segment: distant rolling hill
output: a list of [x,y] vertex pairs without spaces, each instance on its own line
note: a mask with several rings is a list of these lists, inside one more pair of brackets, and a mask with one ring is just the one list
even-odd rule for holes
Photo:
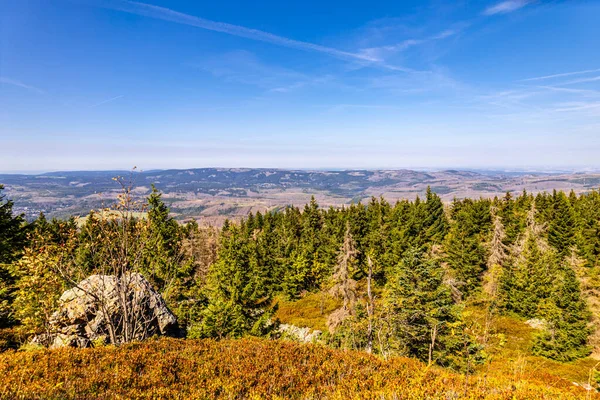
[[44,211],[48,216],[65,217],[71,215],[85,215],[91,209],[112,203],[120,187],[112,178],[118,175],[134,182],[136,195],[143,196],[150,192],[151,183],[164,193],[163,197],[178,219],[194,218],[217,224],[224,219],[244,215],[251,211],[265,211],[283,208],[288,205],[304,205],[313,195],[322,207],[339,206],[365,200],[373,196],[383,196],[389,201],[423,195],[428,185],[447,202],[454,198],[503,196],[507,191],[518,192],[525,190],[532,192],[559,190],[585,192],[600,186],[600,173],[527,173],[454,170],[436,171],[392,170],[363,170],[323,171],[229,168],[203,168],[197,169],[130,172],[126,171],[66,171],[32,175],[18,174],[0,174],[0,183],[5,185],[5,192],[15,203],[15,211],[24,213],[31,218]]

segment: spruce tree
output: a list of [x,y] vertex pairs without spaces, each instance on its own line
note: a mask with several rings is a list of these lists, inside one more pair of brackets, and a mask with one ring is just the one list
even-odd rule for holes
[[591,268],[592,267],[600,265],[600,218],[591,218],[583,221],[580,237],[580,252],[586,261],[586,266]]
[[537,223],[541,225],[547,225],[551,223],[553,216],[553,197],[546,192],[542,192],[537,194],[535,198],[536,218]]
[[405,231],[411,247],[412,246],[420,248],[425,248],[428,243],[427,240],[427,235],[425,221],[427,219],[426,206],[424,202],[417,196],[414,202],[410,203],[410,211],[409,218],[407,219]]
[[423,222],[425,231],[425,236],[430,244],[440,244],[444,239],[448,230],[448,222],[444,210],[443,204],[439,196],[433,192],[428,185],[426,193],[425,212],[426,216]]
[[[368,233],[366,239],[366,243],[363,249],[366,253],[371,255],[371,261],[376,260],[372,265],[372,273],[377,280],[382,280],[384,275],[384,266],[390,262],[390,249],[391,245],[390,240],[390,218],[391,208],[389,204],[382,198],[378,200],[373,198],[369,204],[367,211],[367,216],[369,223]],[[368,266],[368,262],[365,255],[359,255],[359,259]],[[366,271],[368,273],[368,267]]]
[[582,297],[577,278],[574,271],[554,248],[548,245],[542,237],[543,229],[537,224],[535,216],[535,204],[528,215],[529,225],[520,252],[514,255],[512,265],[503,271],[502,288],[505,309],[512,311],[526,318],[539,318],[545,322],[544,330],[535,335],[533,353],[561,361],[569,361],[589,354],[589,349],[586,344],[589,331],[587,325],[590,315],[585,302]]
[[513,260],[512,264],[504,270],[501,283],[501,288],[503,295],[503,305],[506,310],[512,311],[524,317],[531,318],[536,316],[539,303],[550,296],[553,282],[558,266],[558,261],[553,251],[542,251],[535,235],[528,233],[521,254]]
[[578,204],[580,221],[579,227],[580,227],[577,238],[579,253],[586,261],[586,267],[592,267],[600,265],[600,192],[593,191],[582,197]]
[[392,268],[399,263],[403,256],[405,251],[409,248],[411,240],[409,220],[412,214],[411,203],[407,200],[403,200],[397,202],[393,208],[390,217],[390,245],[386,259],[387,259],[387,264],[384,271],[387,276],[388,269]]
[[286,267],[281,285],[282,292],[290,299],[297,299],[306,286],[307,279],[310,275],[310,264],[303,254],[297,254],[295,253],[289,258],[287,267]]
[[444,271],[439,262],[428,258],[422,251],[412,248],[407,251],[402,261],[393,271],[388,278],[384,296],[384,302],[390,325],[393,327],[394,336],[399,342],[399,350],[410,356],[416,357],[425,361],[435,361],[441,364],[445,363],[453,350],[453,330],[460,321],[460,313],[452,298],[450,287],[444,283]]
[[2,193],[4,186],[0,184],[0,328],[6,327],[13,322],[11,316],[13,311],[11,307],[13,296],[15,280],[14,275],[8,265],[18,259],[21,255],[26,242],[28,228],[25,222],[23,215],[13,215],[13,202],[6,199]]
[[241,228],[231,225],[223,235],[219,257],[211,269],[208,279],[206,290],[208,305],[202,314],[202,321],[199,325],[191,327],[189,334],[193,337],[212,337],[216,338],[237,337],[248,334],[255,335],[261,335],[268,332],[272,313],[270,296],[265,283],[264,271],[259,268],[251,257],[253,250],[254,242],[248,240],[242,233]]
[[0,184],[0,264],[9,264],[17,259],[26,244],[27,229],[24,217],[23,215],[13,215],[13,209],[14,203],[10,200],[6,199],[6,196],[2,193],[4,186]]
[[472,293],[474,289],[480,285],[482,274],[485,270],[486,266],[486,253],[482,243],[482,237],[478,234],[477,229],[471,214],[472,206],[462,207],[454,217],[450,230],[445,242],[446,261],[453,271],[461,286],[460,290],[466,295]]
[[318,273],[313,273],[313,271],[318,271],[322,266],[321,262],[322,252],[322,246],[324,242],[323,233],[323,215],[313,195],[309,204],[306,205],[302,214],[302,227],[300,235],[299,248],[299,252],[308,263],[310,273],[306,275],[303,286],[300,290],[312,290],[318,287],[319,283]]
[[570,254],[571,248],[575,243],[576,220],[573,209],[566,195],[562,191],[553,193],[552,217],[549,224],[548,235],[548,241],[558,252],[562,258]]
[[162,200],[162,194],[152,184],[152,191],[148,198],[148,217],[150,224],[149,235],[143,274],[149,279],[162,291],[169,282],[174,280],[178,281],[190,273],[189,269],[190,265],[183,265],[178,263],[181,249],[181,234],[179,224],[169,214],[169,208]]
[[15,279],[12,271],[6,266],[8,265],[0,264],[0,329],[7,327],[13,322],[12,315],[12,307]]
[[505,241],[505,245],[509,246],[515,243],[520,232],[517,214],[515,210],[515,203],[510,192],[507,192],[502,199],[496,199],[496,205],[498,209],[498,214],[502,219],[505,229],[506,234]]
[[538,311],[538,316],[544,319],[546,325],[542,331],[536,335],[533,348],[533,353],[560,361],[570,361],[587,356],[592,351],[587,344],[588,336],[591,332],[588,323],[591,316],[586,303],[582,296],[577,278],[573,270],[567,265],[562,265],[558,279],[553,282],[553,290],[550,298],[541,302]]

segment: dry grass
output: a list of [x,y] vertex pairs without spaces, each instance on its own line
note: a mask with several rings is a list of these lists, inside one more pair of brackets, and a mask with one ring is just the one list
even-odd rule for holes
[[296,301],[288,301],[281,297],[277,299],[279,307],[275,317],[285,324],[291,324],[300,327],[306,327],[319,330],[323,332],[327,331],[327,319],[330,314],[338,308],[342,306],[341,300],[333,298],[327,294],[321,293],[312,293],[308,294]]
[[[509,375],[519,374],[523,371],[530,373],[546,373],[558,376],[571,382],[588,383],[590,370],[598,363],[597,359],[590,357],[567,363],[563,363],[532,355],[531,351],[534,329],[527,325],[524,320],[509,316],[494,316],[492,327],[492,336],[487,350],[491,357],[490,362],[482,367],[483,371],[494,371]],[[476,322],[483,327],[485,315],[481,308],[469,307],[468,312],[469,318]]]
[[[550,374],[563,378],[568,381],[583,384],[588,383],[590,370],[598,363],[598,359],[590,357],[567,363],[562,363],[532,355],[531,351],[534,329],[527,325],[524,320],[515,317],[503,315],[495,315],[492,320],[490,344],[485,348],[489,355],[489,362],[479,367],[479,373],[484,374],[492,372],[498,373],[508,376],[520,376],[524,374]],[[328,316],[341,306],[341,301],[321,293],[311,293],[297,301],[287,301],[279,299],[279,309],[276,315],[282,323],[291,324],[300,327],[307,327],[327,332],[326,324]],[[471,306],[466,309],[465,316],[480,327],[479,332],[485,325],[485,312],[481,307]]]

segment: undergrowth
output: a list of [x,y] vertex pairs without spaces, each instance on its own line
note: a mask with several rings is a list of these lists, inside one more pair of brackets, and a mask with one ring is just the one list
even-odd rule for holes
[[289,301],[282,297],[277,299],[278,309],[275,315],[281,323],[294,325],[303,328],[305,327],[320,330],[323,332],[327,331],[327,319],[330,314],[337,309],[342,306],[341,300],[332,297],[322,292],[316,293],[309,293],[295,301]]
[[598,395],[584,390],[563,379],[545,372],[526,370],[517,375],[494,370],[468,377],[406,358],[382,359],[362,352],[333,350],[319,345],[305,345],[289,342],[249,339],[215,341],[211,340],[163,339],[112,347],[85,349],[70,348],[21,352],[10,351],[0,354],[0,398],[5,399],[301,399],[584,399],[599,399]]

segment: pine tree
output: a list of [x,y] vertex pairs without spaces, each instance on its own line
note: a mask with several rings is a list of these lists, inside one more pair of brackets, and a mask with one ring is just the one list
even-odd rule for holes
[[537,194],[535,198],[536,218],[536,222],[541,225],[548,225],[552,221],[553,215],[553,197],[546,192],[542,192]]
[[535,203],[533,204],[528,216],[528,227],[520,250],[516,249],[512,264],[509,268],[504,270],[501,287],[504,299],[504,308],[527,318],[539,318],[545,322],[545,328],[535,336],[533,351],[537,354],[562,361],[569,361],[589,354],[589,349],[586,344],[589,333],[587,326],[590,315],[585,302],[582,297],[577,278],[572,268],[566,264],[566,260],[552,247],[543,240],[543,228],[537,224]]
[[13,312],[12,307],[15,279],[13,272],[9,269],[7,265],[0,264],[0,329],[10,326],[13,322],[12,314]]
[[4,186],[0,184],[0,264],[9,264],[18,258],[26,243],[27,227],[23,215],[13,215],[13,209],[14,203],[10,200],[6,199],[6,196],[2,193]]
[[472,208],[470,205],[466,207],[461,207],[454,217],[450,230],[445,242],[445,249],[446,257],[445,259],[454,272],[461,285],[461,291],[466,295],[472,293],[474,289],[480,285],[482,274],[485,270],[486,266],[486,255],[484,247],[482,245],[482,239],[478,233],[470,212]]
[[300,290],[312,290],[318,288],[320,282],[320,278],[318,272],[322,267],[322,256],[323,251],[322,247],[324,242],[323,235],[323,215],[313,195],[309,204],[306,205],[301,217],[302,221],[302,226],[299,238],[298,250],[308,263],[308,268],[310,272],[305,277],[303,286]]
[[600,265],[600,191],[593,191],[582,198],[578,204],[581,223],[579,225],[580,229],[577,237],[579,253],[586,261],[586,266],[590,268],[596,266]]
[[286,269],[281,284],[281,289],[284,294],[286,294],[289,299],[297,299],[306,286],[307,277],[310,275],[310,265],[303,254],[293,254],[289,260],[289,264]]
[[211,269],[206,287],[208,304],[202,315],[202,322],[198,325],[191,327],[188,334],[193,337],[212,337],[216,338],[237,337],[247,334],[260,335],[268,333],[270,326],[270,318],[274,310],[271,307],[271,297],[265,284],[264,272],[252,258],[255,242],[247,240],[240,227],[230,225],[224,233],[222,239],[221,248],[218,259]]
[[429,244],[440,244],[444,239],[448,230],[448,222],[444,210],[443,204],[439,196],[433,192],[428,185],[426,193],[425,212],[426,215],[424,221],[425,236]]
[[533,348],[533,353],[560,361],[570,361],[590,355],[591,350],[587,343],[588,336],[591,332],[587,325],[591,315],[582,296],[577,278],[574,272],[568,265],[564,265],[561,269],[559,278],[553,282],[554,289],[549,299],[542,302],[538,310],[539,317],[545,320],[546,325],[542,332],[536,335]]
[[550,296],[553,282],[558,266],[558,261],[552,251],[542,251],[538,243],[538,238],[530,232],[526,237],[521,254],[513,260],[512,264],[505,269],[502,276],[501,289],[503,296],[504,309],[512,311],[524,317],[531,318],[536,316],[539,303]]
[[4,186],[0,184],[0,328],[6,327],[13,322],[12,316],[13,310],[11,306],[13,299],[15,280],[14,274],[11,270],[8,265],[20,258],[27,241],[27,233],[29,230],[22,215],[13,216],[13,202],[6,199],[2,193]]
[[580,236],[580,246],[579,244],[580,251],[585,259],[587,267],[592,267],[600,265],[600,218],[589,218],[591,219],[584,220]]
[[426,218],[425,205],[421,200],[419,196],[417,196],[414,202],[410,203],[410,210],[409,215],[406,221],[405,234],[409,242],[409,246],[414,246],[420,248],[424,247],[426,244],[426,239],[424,226],[424,222]]
[[552,216],[549,226],[548,233],[548,241],[558,252],[562,258],[570,254],[571,248],[575,243],[575,225],[576,221],[573,209],[566,195],[562,191],[557,193],[556,190],[553,195]]
[[533,201],[532,197],[529,195],[518,196],[515,200],[513,197],[508,191],[505,196],[500,200],[497,199],[494,204],[498,210],[498,214],[502,219],[506,233],[505,244],[510,246],[516,243],[527,227],[527,215]]
[[[389,260],[391,243],[390,240],[390,222],[391,206],[382,198],[378,200],[373,197],[367,209],[367,216],[369,223],[368,234],[367,234],[364,252],[371,255],[371,264],[370,266],[365,254],[361,254],[359,259],[366,264],[367,268],[364,275],[368,275],[370,270],[372,275],[378,280],[382,280],[384,276],[384,265],[388,264],[391,260]],[[373,260],[378,260],[374,264]]]
[[411,219],[412,211],[411,203],[407,200],[398,201],[393,208],[390,217],[390,241],[391,241],[386,258],[387,262],[384,268],[384,273],[387,277],[389,269],[397,265],[403,257],[405,251],[409,248],[411,240],[409,220]]
[[394,336],[399,342],[398,347],[401,352],[425,361],[436,362],[444,364],[453,350],[453,330],[460,322],[459,308],[453,302],[450,287],[444,284],[444,271],[439,262],[427,258],[422,251],[413,248],[407,251],[402,261],[388,278],[384,298],[384,302],[390,324],[393,328]]
[[148,198],[148,217],[150,224],[150,228],[148,233],[149,239],[142,272],[161,292],[165,289],[167,284],[178,281],[191,273],[191,264],[180,264],[181,253],[181,234],[179,224],[169,214],[169,209],[166,204],[162,201],[161,194],[152,184],[152,191]]
[[[347,219],[344,224],[348,223],[350,228],[350,232],[352,236],[354,245],[357,252],[356,256],[355,271],[357,278],[365,276],[366,264],[365,254],[368,252],[370,244],[370,229],[372,228],[370,218],[371,217],[378,212],[369,212],[368,207],[360,202],[358,204],[354,204],[349,207]],[[342,241],[348,227],[348,225],[344,225]]]
[[502,199],[496,199],[495,204],[498,209],[498,214],[502,219],[506,231],[505,244],[508,246],[512,245],[517,239],[519,232],[513,197],[508,191]]

